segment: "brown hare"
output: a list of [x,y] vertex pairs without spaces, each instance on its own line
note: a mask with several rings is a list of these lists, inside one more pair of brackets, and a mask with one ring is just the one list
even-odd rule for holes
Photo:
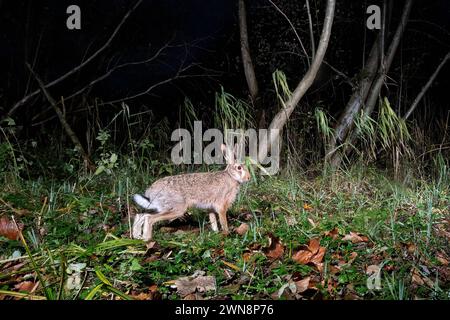
[[214,211],[208,214],[209,216],[213,231],[218,231],[217,223],[215,213],[219,215],[219,221],[223,231],[228,234],[227,211],[234,202],[239,190],[241,184],[250,180],[250,174],[245,166],[236,162],[236,153],[229,149],[226,145],[222,144],[221,149],[227,163],[227,167],[222,171],[184,174],[166,177],[158,180],[151,185],[145,192],[144,196],[137,194],[133,197],[134,201],[141,207],[153,213],[136,214],[132,230],[133,238],[149,241],[152,237],[152,230],[155,223],[166,220],[173,220],[182,217],[188,209],[193,207]]

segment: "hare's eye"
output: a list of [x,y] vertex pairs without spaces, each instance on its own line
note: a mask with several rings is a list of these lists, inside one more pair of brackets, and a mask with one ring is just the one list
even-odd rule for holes
[[240,170],[243,168],[240,166],[238,166],[237,169]]

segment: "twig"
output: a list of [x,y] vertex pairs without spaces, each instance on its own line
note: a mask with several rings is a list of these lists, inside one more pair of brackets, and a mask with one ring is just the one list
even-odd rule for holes
[[410,116],[417,106],[420,101],[423,97],[426,92],[429,88],[440,71],[441,69],[450,57],[450,52],[447,53],[447,54],[438,66],[427,82],[416,97],[410,107],[406,114],[402,117],[406,120]]
[[94,166],[87,153],[83,147],[80,141],[65,118],[64,115],[57,105],[57,103],[47,90],[44,85],[42,81],[34,71],[28,63],[26,65],[35,79],[38,83],[47,99],[52,106],[56,113],[64,129],[84,159],[86,166],[89,170],[93,171],[95,166]]
[[304,53],[307,58],[308,66],[312,65],[311,64],[309,57],[308,59],[309,55],[307,53],[305,48],[294,26],[288,16],[271,0],[268,1],[275,7],[277,11],[283,15],[283,16],[288,22],[297,38]]
[[[116,36],[119,31],[130,15],[142,2],[142,0],[138,0],[132,8],[127,12],[106,42],[105,41],[104,45],[95,52],[83,62],[77,66],[56,79],[43,86],[44,88],[48,88],[55,85],[64,80],[70,76],[76,73],[93,60],[107,48],[111,43]],[[5,118],[11,116],[19,107],[23,105],[33,97],[37,95],[41,91],[42,87],[25,96],[12,107],[8,112]]]

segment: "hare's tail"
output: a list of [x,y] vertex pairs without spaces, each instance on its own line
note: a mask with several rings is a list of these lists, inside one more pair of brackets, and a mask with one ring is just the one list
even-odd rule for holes
[[150,201],[150,199],[139,194],[135,194],[133,197],[134,202],[144,209],[151,210],[159,211],[159,210],[158,206]]

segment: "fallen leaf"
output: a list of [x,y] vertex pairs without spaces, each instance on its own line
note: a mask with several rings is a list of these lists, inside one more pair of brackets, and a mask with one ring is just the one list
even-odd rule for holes
[[413,268],[411,272],[412,279],[412,283],[414,283],[420,285],[424,285],[424,282],[421,277],[419,271],[415,268]]
[[[22,230],[23,228],[23,224],[19,223],[18,222],[17,227],[13,220],[11,220],[6,217],[1,217],[0,220],[0,236],[3,236],[11,240],[15,240],[19,239],[19,234]],[[18,226],[19,230],[17,229]]]
[[428,287],[433,288],[434,286],[434,284],[432,280],[425,276],[422,276],[417,268],[413,268],[411,271],[412,281],[412,283],[422,286],[426,284]]
[[249,229],[249,225],[246,223],[242,223],[239,227],[235,229],[235,231],[237,234],[242,236],[246,234]]
[[316,265],[320,264],[322,262],[326,249],[325,247],[319,247],[319,248],[317,252],[311,259],[311,263],[312,263]]
[[350,258],[348,262],[346,263],[349,265],[356,259],[358,255],[357,252],[353,252],[350,254]]
[[447,257],[444,256],[444,254],[439,252],[438,254],[437,252],[436,258],[442,265],[447,266],[449,265],[449,261],[448,261]]
[[269,246],[263,250],[263,251],[267,258],[274,260],[278,259],[282,257],[284,253],[284,247],[277,237],[276,237],[271,234],[269,234]]
[[286,217],[285,217],[287,225],[289,226],[293,226],[297,224],[297,220],[296,220],[295,216],[288,216]]
[[296,252],[292,257],[293,260],[300,264],[306,264],[311,263],[315,265],[320,272],[323,270],[323,266],[322,261],[327,248],[321,247],[318,239],[311,239],[306,249],[302,249]]
[[150,293],[144,293],[142,292],[137,295],[132,295],[132,297],[136,300],[152,300],[152,294]]
[[146,245],[147,250],[149,250],[151,249],[155,246],[156,242],[154,241],[150,241],[152,242],[147,242]]
[[350,241],[353,243],[367,242],[368,240],[369,239],[365,236],[359,235],[359,234],[354,232],[350,232],[349,234],[344,236],[342,239],[344,241]]
[[314,254],[316,254],[318,251],[320,247],[320,243],[318,239],[311,239],[308,245],[308,249]]
[[368,289],[371,290],[381,290],[381,267],[378,265],[371,265],[367,267],[366,272],[369,276],[367,279],[366,284]]
[[305,291],[309,288],[310,280],[311,278],[309,277],[307,277],[299,281],[296,281],[295,284],[297,288],[297,293],[301,293]]
[[180,296],[184,297],[190,294],[197,292],[203,293],[209,291],[216,291],[216,282],[215,277],[211,276],[197,275],[198,274],[204,274],[204,272],[195,272],[193,276],[187,277],[182,277],[174,281],[174,285],[176,286],[177,292]]
[[416,245],[411,243],[407,244],[407,249],[409,253],[414,253],[417,249]]
[[31,281],[24,281],[20,283],[19,283],[14,286],[17,291],[23,291],[31,293],[35,290],[36,285],[37,284]]
[[246,252],[243,254],[243,258],[244,262],[248,262],[251,258],[253,255],[251,252]]
[[299,250],[299,251],[295,253],[292,257],[293,260],[300,264],[306,264],[310,262],[313,255],[309,250]]
[[338,237],[339,233],[339,231],[337,227],[333,228],[332,230],[328,231],[327,231],[323,234],[326,236],[332,237],[330,238],[335,239]]

